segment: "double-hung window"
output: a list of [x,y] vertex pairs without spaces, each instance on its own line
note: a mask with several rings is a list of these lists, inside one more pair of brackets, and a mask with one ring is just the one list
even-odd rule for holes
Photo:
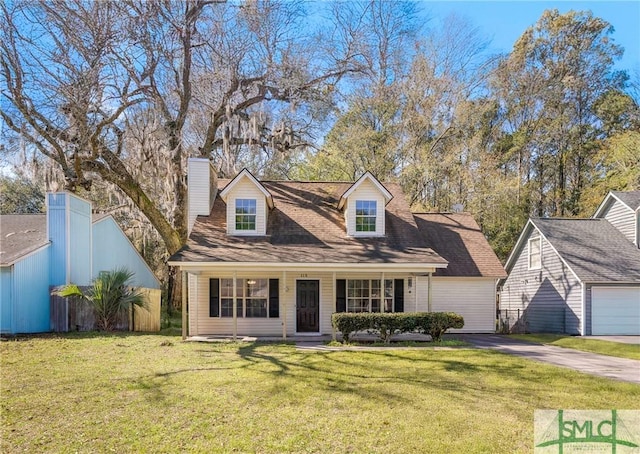
[[377,202],[369,200],[356,200],[356,209],[355,214],[356,232],[376,232]]
[[244,231],[249,232],[256,231],[256,215],[257,211],[255,199],[236,199],[235,204],[235,221],[236,231]]
[[[236,279],[237,317],[267,317],[268,311],[269,283],[268,279]],[[220,297],[221,309],[220,313],[221,317],[233,317],[233,279],[220,279]]]
[[375,280],[351,279],[347,281],[347,303],[346,308],[347,312],[393,312],[393,306],[394,284],[393,280],[384,280],[384,289],[381,289],[381,280]]
[[528,261],[529,269],[540,269],[541,267],[542,256],[541,245],[541,238],[540,237],[536,238],[530,238],[528,245]]

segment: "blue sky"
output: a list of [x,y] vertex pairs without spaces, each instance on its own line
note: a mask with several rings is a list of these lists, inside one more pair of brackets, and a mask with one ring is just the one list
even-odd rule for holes
[[624,58],[615,65],[619,69],[625,69],[632,73],[636,71],[640,72],[640,1],[579,1],[575,0],[555,1],[512,1],[425,1],[422,6],[426,14],[435,22],[452,13],[466,17],[488,37],[492,39],[490,52],[508,52],[525,29],[536,22],[544,10],[556,8],[562,13],[572,10],[591,10],[594,16],[600,17],[614,26],[615,32],[611,35],[616,43],[625,48]]

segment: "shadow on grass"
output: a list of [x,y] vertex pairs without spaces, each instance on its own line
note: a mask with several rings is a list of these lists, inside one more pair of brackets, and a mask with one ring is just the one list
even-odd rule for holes
[[290,349],[281,349],[292,345],[258,342],[244,343],[210,343],[197,350],[201,354],[211,353],[210,359],[227,354],[237,355],[238,359],[216,365],[184,368],[142,376],[133,381],[136,388],[149,393],[149,398],[155,401],[166,401],[164,387],[174,384],[172,378],[194,373],[215,373],[246,370],[251,374],[265,375],[265,380],[274,380],[274,385],[282,379],[290,379],[285,387],[274,386],[273,395],[292,392],[290,388],[312,389],[316,388],[332,393],[351,395],[386,405],[390,402],[409,404],[417,393],[440,392],[457,395],[456,399],[470,402],[485,395],[487,387],[491,387],[492,376],[509,379],[509,393],[518,391],[519,380],[543,382],[547,376],[537,377],[525,363],[511,359],[505,362],[506,356],[495,351],[459,350],[455,352],[426,350],[366,351],[323,351],[303,352]]

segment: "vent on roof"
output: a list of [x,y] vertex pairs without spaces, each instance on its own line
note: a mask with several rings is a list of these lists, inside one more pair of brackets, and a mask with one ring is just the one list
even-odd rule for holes
[[455,213],[460,213],[462,212],[464,208],[463,204],[457,203],[452,206],[452,211]]

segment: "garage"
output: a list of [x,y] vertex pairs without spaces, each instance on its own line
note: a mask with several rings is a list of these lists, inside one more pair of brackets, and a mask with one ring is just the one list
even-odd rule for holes
[[592,335],[640,335],[640,287],[592,287],[591,291],[592,311]]

